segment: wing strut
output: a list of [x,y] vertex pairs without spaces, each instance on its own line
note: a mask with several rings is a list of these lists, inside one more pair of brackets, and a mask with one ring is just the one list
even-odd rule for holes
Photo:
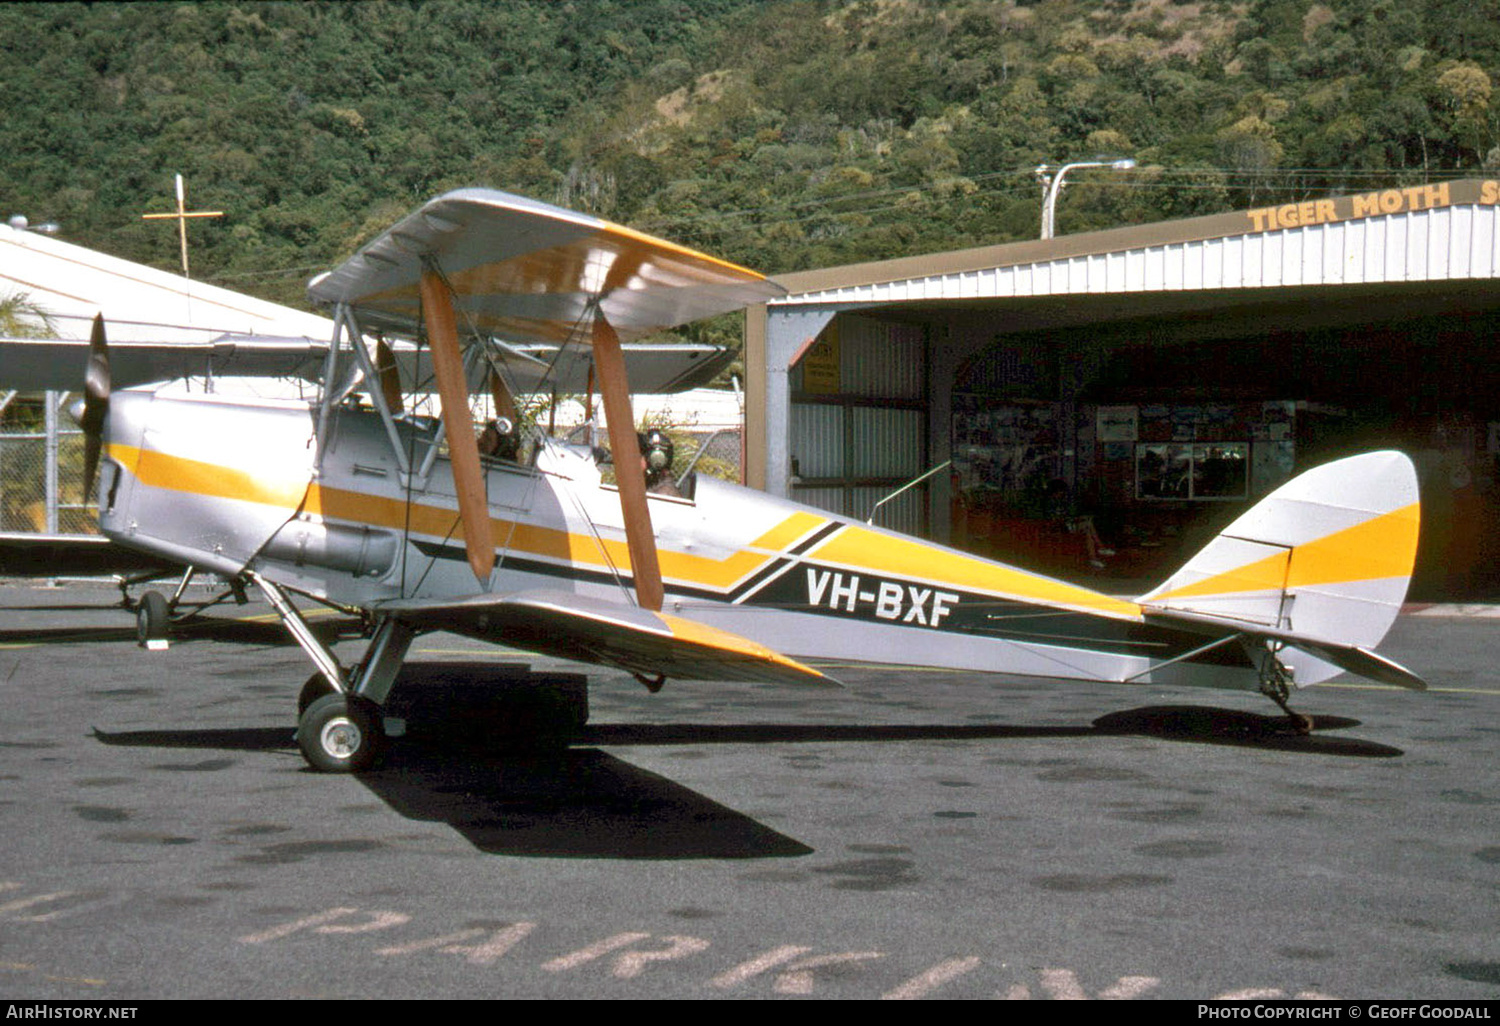
[[475,433],[468,405],[468,390],[450,291],[440,277],[430,269],[423,268],[420,280],[421,305],[440,398],[459,511],[469,563],[476,577],[482,584],[488,581],[495,564],[495,551]]
[[619,336],[596,307],[592,338],[593,355],[598,372],[600,394],[603,400],[637,598],[640,608],[660,612],[663,602],[663,588],[646,494],[644,470],[634,424],[625,365]]

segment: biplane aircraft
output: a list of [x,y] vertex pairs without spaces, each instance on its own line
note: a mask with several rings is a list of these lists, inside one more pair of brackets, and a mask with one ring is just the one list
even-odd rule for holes
[[[896,664],[1103,681],[1257,689],[1287,708],[1290,689],[1346,672],[1413,689],[1425,686],[1416,675],[1373,652],[1402,605],[1417,549],[1419,509],[1414,466],[1399,452],[1373,452],[1309,470],[1261,500],[1151,593],[1128,601],[703,476],[687,475],[677,497],[647,492],[621,346],[658,330],[780,296],[779,287],[755,272],[597,218],[487,189],[464,189],[431,200],[308,288],[335,319],[317,402],[234,401],[208,394],[170,397],[152,389],[110,389],[108,343],[96,332],[81,411],[103,534],[120,545],[260,589],[317,670],[299,696],[298,745],[318,770],[357,771],[373,765],[386,743],[381,709],[415,636],[440,630],[628,671],[653,690],[670,678],[732,679],[802,685],[835,683],[809,662]],[[470,391],[489,385],[498,411],[514,407],[498,339],[587,354],[605,409],[614,471],[602,466],[601,450],[554,439],[536,428],[489,456],[479,450]],[[442,406],[440,419],[406,410],[385,346],[367,343],[367,332],[409,340],[429,360]],[[374,626],[364,657],[347,666],[306,626],[298,602],[361,610]]]

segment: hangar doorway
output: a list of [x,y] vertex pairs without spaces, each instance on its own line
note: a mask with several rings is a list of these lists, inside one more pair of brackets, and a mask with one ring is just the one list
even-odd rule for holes
[[[1304,328],[1261,308],[1206,332],[1186,322],[1148,319],[999,337],[958,362],[952,378],[949,538],[955,546],[1062,575],[1094,572],[1134,580],[1154,580],[1171,571],[1238,514],[1297,473],[1334,458],[1379,448],[1401,449],[1417,463],[1423,501],[1423,525],[1413,599],[1500,596],[1500,371],[1488,345],[1500,329],[1496,311],[1442,312],[1351,326]],[[1075,525],[1082,516],[1093,520],[1102,547],[1115,551],[1095,567]],[[950,324],[957,336],[974,333]]]

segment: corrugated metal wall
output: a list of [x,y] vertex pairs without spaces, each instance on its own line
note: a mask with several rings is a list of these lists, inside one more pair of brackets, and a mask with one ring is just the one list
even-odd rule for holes
[[870,398],[919,400],[923,398],[925,386],[924,337],[922,326],[881,321],[866,317],[844,315],[836,321],[840,344],[840,370],[843,394]]
[[[836,377],[825,366],[816,394],[803,387],[815,375],[803,373],[804,364],[791,369],[792,396],[789,447],[794,469],[792,498],[816,507],[864,519],[876,502],[927,469],[926,341],[923,327],[843,314],[829,326],[826,336],[837,346]],[[876,523],[909,533],[922,533],[927,527],[926,488],[916,488],[884,506]]]

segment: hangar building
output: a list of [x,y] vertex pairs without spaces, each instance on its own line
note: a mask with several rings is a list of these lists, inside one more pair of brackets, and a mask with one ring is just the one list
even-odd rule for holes
[[1064,518],[1090,513],[1110,548],[1103,574],[1134,578],[1165,573],[1245,507],[1301,470],[1349,452],[1391,446],[1416,459],[1422,486],[1424,522],[1415,595],[1452,597],[1498,589],[1500,536],[1500,371],[1490,344],[1500,328],[1500,181],[1460,180],[1127,228],[783,275],[786,297],[748,312],[746,474],[749,484],[822,508],[866,519],[877,501],[928,470],[952,463],[880,507],[877,523],[1055,573],[1091,572]]

